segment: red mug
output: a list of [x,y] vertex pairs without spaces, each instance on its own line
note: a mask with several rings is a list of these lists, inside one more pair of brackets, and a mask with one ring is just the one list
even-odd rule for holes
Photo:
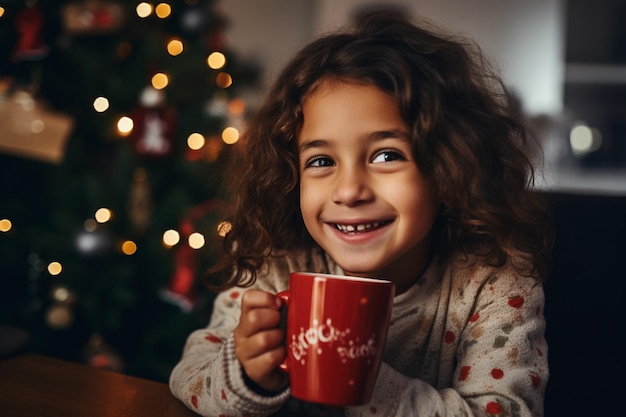
[[339,406],[365,405],[370,400],[378,374],[390,319],[395,287],[391,281],[374,279],[302,272],[294,272],[290,274],[289,289],[277,295],[286,303],[286,338],[287,356],[280,368],[289,374],[291,393],[292,397],[311,402]]

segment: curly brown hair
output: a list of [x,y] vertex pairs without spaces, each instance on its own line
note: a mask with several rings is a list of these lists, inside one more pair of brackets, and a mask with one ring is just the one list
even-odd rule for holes
[[489,66],[474,43],[442,34],[425,26],[417,26],[395,14],[377,12],[362,16],[354,31],[328,34],[304,47],[282,71],[238,146],[228,179],[232,207],[228,217],[233,229],[224,237],[223,252],[211,273],[233,271],[223,285],[250,285],[268,256],[290,250],[309,250],[316,245],[305,228],[299,206],[297,133],[303,122],[302,103],[326,78],[374,85],[396,98],[402,116],[412,129],[413,156],[422,173],[434,184],[435,191],[444,203],[433,229],[433,253],[442,258],[459,249],[475,255],[489,265],[500,266],[521,253],[526,265],[521,272],[541,280],[546,277],[551,243],[551,231],[547,207],[539,195],[532,191],[533,167],[525,152],[528,139],[519,111],[500,79]]

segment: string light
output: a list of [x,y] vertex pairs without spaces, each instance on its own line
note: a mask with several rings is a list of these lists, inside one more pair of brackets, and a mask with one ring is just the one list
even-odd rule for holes
[[130,240],[127,240],[122,243],[121,248],[123,253],[127,255],[132,255],[137,252],[137,247],[136,243]]
[[232,127],[228,127],[223,130],[222,135],[222,140],[227,144],[232,144],[236,143],[239,139],[239,132],[236,128]]
[[226,60],[225,55],[220,52],[212,52],[207,59],[208,66],[212,69],[220,69],[225,66]]
[[48,264],[47,269],[50,275],[55,276],[59,275],[62,271],[62,264],[56,261],[53,261]]
[[2,17],[4,15],[5,11],[5,9],[4,8],[0,6],[0,17]]
[[201,233],[195,232],[189,236],[188,241],[189,246],[194,249],[198,249],[202,248],[205,244],[205,239],[204,237]]
[[96,211],[96,212],[94,217],[98,223],[105,223],[109,221],[112,217],[112,211],[106,208],[101,208]]
[[160,90],[164,88],[168,85],[169,81],[169,80],[167,75],[163,73],[156,73],[152,78],[151,82],[153,87],[156,89]]
[[198,150],[202,148],[205,144],[205,140],[204,136],[199,133],[191,133],[187,139],[187,144],[190,149],[194,150]]
[[165,246],[170,247],[171,247],[177,244],[180,240],[180,236],[179,232],[173,229],[168,229],[170,230],[165,231],[163,235],[162,240]]
[[101,113],[106,111],[109,107],[109,102],[107,98],[103,97],[99,97],[94,100],[93,105],[94,109],[98,112]]
[[168,42],[167,46],[167,50],[169,54],[173,56],[177,56],[183,52],[184,47],[182,41],[178,39],[172,39]]
[[161,3],[156,6],[155,11],[156,14],[158,18],[164,19],[168,17],[171,13],[171,7],[169,4],[165,3]]
[[153,8],[153,7],[150,3],[144,2],[142,2],[137,5],[136,10],[137,15],[141,18],[145,18],[152,14]]
[[0,232],[7,232],[11,230],[12,226],[12,222],[8,219],[0,219]]
[[130,117],[124,116],[118,120],[117,125],[118,132],[123,136],[127,136],[128,135],[132,132],[134,125],[133,121]]

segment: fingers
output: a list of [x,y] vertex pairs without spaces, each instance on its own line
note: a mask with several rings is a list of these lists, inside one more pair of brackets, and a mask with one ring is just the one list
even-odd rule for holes
[[243,294],[240,321],[238,328],[238,336],[245,337],[249,337],[258,332],[278,327],[280,323],[281,316],[279,311],[280,299],[274,295],[263,291],[255,290],[250,290]]
[[240,321],[234,332],[235,354],[247,375],[254,381],[260,385],[266,387],[275,385],[277,381],[284,384],[284,376],[276,369],[283,360],[285,355],[285,349],[283,345],[284,333],[280,327],[281,315],[279,309],[281,302],[279,298],[272,294],[257,290],[250,290],[243,294]]

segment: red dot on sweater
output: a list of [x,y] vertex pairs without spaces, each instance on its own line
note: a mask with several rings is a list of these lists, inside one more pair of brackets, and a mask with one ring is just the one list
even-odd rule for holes
[[543,352],[538,348],[536,350],[539,356],[543,356]]
[[444,341],[447,343],[453,343],[455,340],[455,336],[454,332],[450,331],[446,331],[444,337]]
[[541,378],[537,375],[535,374],[531,374],[530,376],[533,387],[537,387],[539,386],[541,382]]
[[489,402],[486,406],[486,412],[489,414],[496,415],[500,413],[500,409],[501,409],[500,405],[496,402]]
[[460,368],[459,379],[460,381],[464,381],[468,378],[471,368],[471,366],[464,366]]
[[522,297],[520,296],[516,296],[514,297],[510,297],[508,301],[508,303],[511,307],[516,308],[521,308],[525,301],[526,300]]
[[376,407],[372,406],[371,408],[370,406],[370,410],[371,414],[376,414],[377,410]]
[[223,388],[221,391],[221,396],[222,400],[226,401],[227,399],[226,393],[225,392]]
[[491,370],[491,374],[494,379],[500,379],[504,376],[504,372],[500,369],[499,368],[495,368]]
[[213,343],[221,343],[221,339],[218,337],[212,334],[209,334],[205,336],[205,340],[206,340]]
[[480,314],[478,312],[476,313],[472,316],[470,317],[469,321],[471,322],[475,322],[480,318]]
[[240,293],[239,291],[233,291],[232,293],[231,291],[230,297],[233,299],[235,299],[239,297]]
[[193,395],[191,398],[191,402],[194,407],[194,408],[198,408],[198,400],[196,395]]

